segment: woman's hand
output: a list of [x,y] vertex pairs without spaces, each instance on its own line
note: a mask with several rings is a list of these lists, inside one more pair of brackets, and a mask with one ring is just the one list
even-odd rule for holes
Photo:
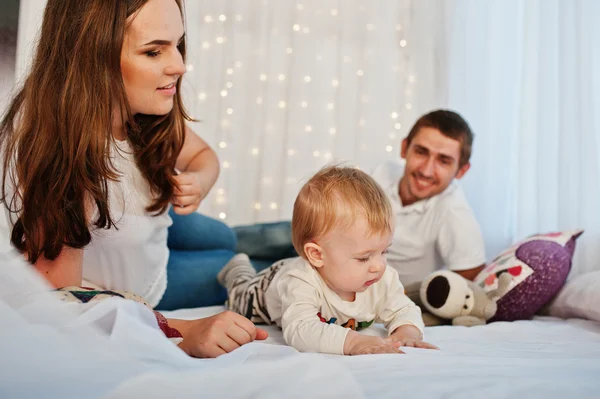
[[182,215],[191,214],[197,210],[201,202],[206,196],[209,193],[202,183],[202,177],[200,172],[182,172],[174,177],[178,187],[175,187],[174,192],[174,197],[172,201],[175,213]]
[[169,319],[169,326],[177,329],[183,336],[183,340],[178,346],[192,357],[205,358],[213,358],[230,352],[238,348],[243,345],[256,340],[263,340],[267,338],[268,334],[265,330],[258,328],[246,318],[236,313],[230,311],[226,311],[207,318],[192,320],[185,320]]

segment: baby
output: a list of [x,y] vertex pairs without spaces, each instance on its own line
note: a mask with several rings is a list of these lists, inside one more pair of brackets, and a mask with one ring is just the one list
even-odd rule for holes
[[[386,267],[386,252],[392,241],[394,224],[391,206],[384,192],[370,176],[360,170],[349,167],[330,166],[321,170],[303,186],[295,201],[292,220],[292,237],[294,246],[300,257],[280,261],[257,274],[245,253],[236,255],[218,275],[219,282],[228,289],[228,307],[257,323],[276,324],[282,328],[285,341],[299,351],[352,355],[375,353],[402,353],[398,348],[402,346],[436,349],[436,347],[423,341],[423,324],[420,310],[405,294],[396,270]],[[370,326],[375,322],[384,324],[388,331],[388,338],[364,335],[356,332]]]

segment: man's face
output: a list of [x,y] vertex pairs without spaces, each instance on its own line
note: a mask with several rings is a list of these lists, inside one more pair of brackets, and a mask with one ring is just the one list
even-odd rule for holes
[[409,146],[405,139],[402,144],[401,156],[406,160],[405,172],[400,184],[399,192],[404,207],[418,201],[430,198],[444,191],[455,177],[459,179],[468,171],[470,163],[459,167],[461,145],[459,141],[444,136],[439,130],[429,127],[423,127],[417,133]]

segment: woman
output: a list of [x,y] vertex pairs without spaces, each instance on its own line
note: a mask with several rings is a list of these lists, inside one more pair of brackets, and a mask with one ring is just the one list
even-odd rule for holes
[[[165,293],[167,264],[171,259],[167,243],[167,230],[172,221],[167,211],[172,202],[177,215],[194,213],[218,176],[218,161],[212,149],[185,126],[185,120],[190,120],[183,107],[179,91],[185,68],[185,41],[181,0],[134,0],[110,2],[102,0],[49,0],[45,10],[40,39],[31,70],[22,90],[17,94],[0,126],[0,143],[3,153],[3,201],[9,210],[12,225],[11,242],[54,287],[81,286],[83,278],[106,289],[131,291],[144,297],[151,305],[156,306]],[[180,345],[189,355],[203,357],[219,356],[255,339],[264,339],[267,334],[242,317],[227,311],[210,318],[191,321],[169,320],[169,326],[178,330],[185,338]]]

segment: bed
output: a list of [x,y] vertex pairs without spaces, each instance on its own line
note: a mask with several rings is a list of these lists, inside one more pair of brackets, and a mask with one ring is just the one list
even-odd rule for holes
[[[251,344],[228,357],[227,362],[237,365],[244,365],[250,373],[254,366],[269,362],[276,362],[290,357],[305,358],[311,363],[325,362],[349,373],[351,379],[358,385],[357,392],[365,397],[395,398],[407,395],[412,398],[461,397],[467,398],[570,397],[585,398],[600,397],[600,323],[581,319],[562,320],[550,317],[537,317],[533,320],[512,322],[499,322],[472,328],[448,326],[430,327],[426,329],[427,340],[439,346],[440,351],[405,348],[406,355],[388,355],[349,357],[309,354],[300,354],[286,346],[280,330],[272,326],[267,326],[270,336],[265,342]],[[209,316],[221,311],[221,306],[169,312],[169,317],[188,318]],[[369,332],[375,334],[384,334],[383,326],[377,326]],[[286,392],[285,386],[274,381],[273,386]],[[299,377],[304,370],[298,370]],[[241,386],[239,393],[244,393]]]
[[[600,321],[535,316],[533,320],[495,323],[471,328],[446,326],[426,328],[426,340],[440,346],[440,351],[405,348],[406,355],[368,355],[354,357],[299,353],[284,343],[281,331],[275,327],[266,327],[271,336],[265,341],[252,343],[216,359],[192,359],[166,338],[158,327],[154,313],[140,303],[119,298],[111,298],[85,304],[62,302],[49,294],[49,287],[24,262],[0,257],[0,394],[0,398],[64,398],[78,396],[89,398],[194,398],[198,397],[299,398],[315,397],[374,398],[561,398],[600,398]],[[168,317],[191,318],[210,316],[222,311],[222,306],[164,312]],[[596,289],[583,290],[573,284],[573,293],[587,295],[587,308],[597,310]],[[565,289],[564,311],[586,299],[569,294]],[[382,326],[375,325],[365,331],[371,334],[384,334]],[[589,287],[589,277],[580,280]]]

